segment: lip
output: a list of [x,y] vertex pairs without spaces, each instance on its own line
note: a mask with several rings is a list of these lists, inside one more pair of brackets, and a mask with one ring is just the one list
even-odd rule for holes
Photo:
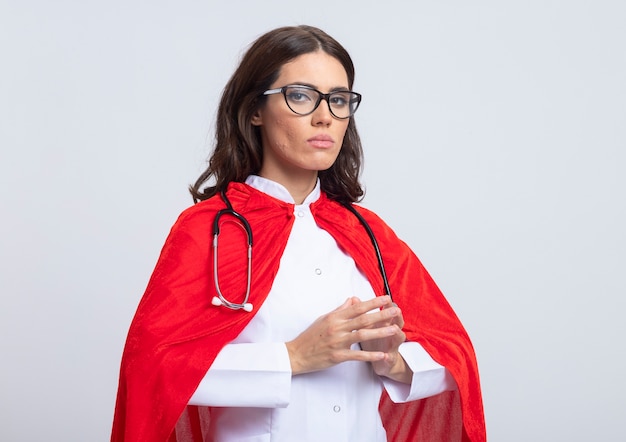
[[331,136],[324,134],[319,134],[308,139],[307,142],[314,147],[319,148],[330,148],[334,146],[335,142]]

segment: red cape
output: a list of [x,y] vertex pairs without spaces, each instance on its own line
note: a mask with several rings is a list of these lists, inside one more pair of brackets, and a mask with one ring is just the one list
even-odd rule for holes
[[[293,205],[275,199],[242,183],[230,183],[228,194],[234,208],[248,219],[254,235],[253,264],[250,301],[256,308],[250,313],[211,306],[211,300],[215,292],[212,270],[212,224],[217,211],[225,207],[219,197],[201,202],[184,211],[172,228],[129,330],[121,365],[119,385],[111,440],[132,442],[191,441],[202,441],[202,429],[210,422],[210,408],[187,406],[188,401],[220,350],[243,330],[269,293],[294,220]],[[409,341],[419,342],[434,359],[447,368],[457,382],[459,392],[448,392],[429,398],[404,404],[393,404],[384,393],[379,408],[389,441],[485,441],[486,437],[477,363],[469,337],[454,312],[416,256],[379,217],[364,208],[356,207],[370,225],[379,243],[394,300],[402,310],[405,321],[404,331]],[[384,294],[378,263],[369,237],[355,216],[323,194],[310,208],[318,224],[333,236],[341,248],[351,255],[377,294]],[[219,269],[221,287],[228,287],[226,293],[244,293],[246,281],[245,241],[243,232],[231,224],[230,230],[221,235]]]

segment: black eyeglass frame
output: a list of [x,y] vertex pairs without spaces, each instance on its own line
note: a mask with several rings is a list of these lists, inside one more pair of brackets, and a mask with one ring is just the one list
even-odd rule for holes
[[[281,93],[284,97],[286,103],[290,110],[296,114],[302,116],[310,115],[318,108],[322,100],[326,101],[330,112],[336,119],[346,119],[352,117],[358,109],[362,98],[362,95],[356,92],[348,90],[341,90],[335,91],[325,94],[318,90],[310,86],[295,84],[290,84],[279,88],[267,90],[262,94],[264,96]],[[313,108],[310,112],[304,113],[297,112],[291,107],[287,98],[286,90],[289,88],[300,88],[310,90],[316,92],[318,95],[318,99]],[[356,106],[352,112],[347,117],[338,117],[333,111],[329,100],[333,94],[348,93],[353,94],[356,98],[352,99],[350,103],[356,102]]]

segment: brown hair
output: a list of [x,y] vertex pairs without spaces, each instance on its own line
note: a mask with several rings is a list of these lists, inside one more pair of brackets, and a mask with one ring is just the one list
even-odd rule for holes
[[[308,26],[278,28],[263,35],[252,44],[224,89],[217,113],[215,147],[206,169],[189,189],[195,202],[207,199],[226,188],[229,182],[243,182],[251,174],[258,173],[261,168],[263,153],[259,128],[250,123],[255,112],[265,101],[267,97],[261,94],[275,82],[283,65],[301,55],[321,50],[335,58],[341,63],[347,73],[349,88],[353,86],[355,73],[352,61],[346,50],[334,39],[320,29]],[[365,194],[359,182],[363,156],[361,143],[354,120],[351,116],[338,158],[330,168],[319,172],[321,188],[331,198],[341,202],[356,202]],[[199,190],[208,180],[210,185]]]

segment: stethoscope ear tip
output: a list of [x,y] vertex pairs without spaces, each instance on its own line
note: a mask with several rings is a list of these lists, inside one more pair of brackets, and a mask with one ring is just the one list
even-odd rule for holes
[[[247,312],[251,312],[253,309],[253,305],[250,303],[245,303],[242,305],[238,304],[240,305],[228,306],[231,308],[235,307],[234,308],[235,310],[240,309],[242,309]],[[211,304],[215,306],[219,306],[226,305],[218,296],[214,296],[212,299]]]

